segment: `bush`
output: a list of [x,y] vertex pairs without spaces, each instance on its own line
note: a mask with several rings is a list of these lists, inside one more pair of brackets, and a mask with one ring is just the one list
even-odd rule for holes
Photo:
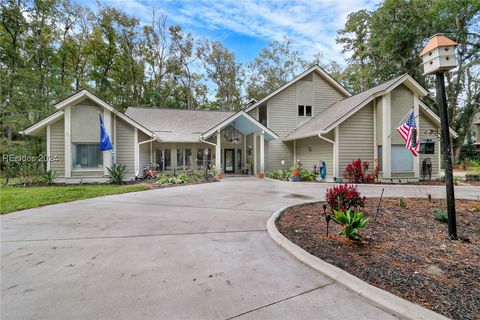
[[51,170],[47,170],[44,174],[44,179],[46,183],[50,185],[54,184],[56,177],[56,172]]
[[433,207],[432,212],[434,216],[435,220],[437,220],[441,222],[448,222],[448,215],[447,210],[444,209],[434,208]]
[[291,174],[291,172],[284,170],[277,170],[270,173],[266,173],[266,176],[269,178],[286,181],[287,180],[290,178]]
[[126,169],[126,165],[113,164],[110,168],[107,168],[108,172],[108,175],[110,179],[111,183],[119,185],[123,184]]
[[367,172],[369,168],[369,161],[362,162],[360,159],[355,160],[346,167],[343,175],[347,182],[352,183],[374,183],[378,177],[378,173],[379,169],[375,168],[374,172],[368,174]]
[[347,210],[351,208],[355,209],[364,208],[365,197],[361,197],[360,193],[357,189],[357,186],[352,184],[343,184],[327,189],[325,197],[328,204],[332,210]]
[[365,227],[369,220],[368,218],[364,218],[365,214],[360,211],[355,211],[350,208],[345,212],[341,210],[335,210],[334,212],[335,214],[332,220],[343,227],[343,230],[338,234],[345,237],[351,239],[359,239],[359,231]]
[[404,208],[406,208],[406,203],[404,199],[402,198],[400,198],[399,201],[399,207]]
[[308,170],[304,169],[301,169],[300,176],[302,181],[315,181],[317,177],[316,173],[313,171]]

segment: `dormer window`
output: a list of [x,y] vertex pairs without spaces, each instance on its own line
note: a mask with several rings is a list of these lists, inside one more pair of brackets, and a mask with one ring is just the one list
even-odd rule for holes
[[312,106],[308,105],[298,105],[298,116],[301,117],[311,117],[312,115]]

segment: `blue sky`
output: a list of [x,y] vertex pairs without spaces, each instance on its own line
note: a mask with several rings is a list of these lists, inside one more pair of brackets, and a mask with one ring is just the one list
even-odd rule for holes
[[[269,41],[278,40],[285,36],[294,41],[295,47],[306,57],[310,57],[318,52],[322,52],[325,62],[333,58],[343,64],[346,57],[341,53],[341,47],[335,43],[336,31],[344,26],[348,13],[362,9],[373,9],[379,1],[365,0],[335,0],[289,1],[282,0],[268,1],[251,1],[247,0],[227,1],[131,0],[103,0],[106,4],[120,8],[129,14],[136,17],[143,23],[151,22],[152,10],[167,14],[169,24],[179,24],[196,38],[206,38],[223,42],[226,47],[235,52],[238,59],[244,63],[253,60]],[[84,0],[78,2],[96,9],[96,0]]]

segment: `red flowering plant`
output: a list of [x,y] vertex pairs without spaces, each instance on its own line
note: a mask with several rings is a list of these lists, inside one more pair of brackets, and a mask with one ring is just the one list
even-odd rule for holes
[[377,166],[372,173],[367,173],[370,165],[368,161],[361,162],[363,161],[361,159],[357,159],[351,163],[346,166],[343,176],[350,183],[374,183],[378,177],[379,170]]
[[361,197],[360,193],[357,189],[357,185],[351,184],[342,184],[337,186],[327,189],[325,197],[328,204],[331,209],[336,210],[340,210],[344,211],[351,208],[357,210],[364,207],[366,197]]

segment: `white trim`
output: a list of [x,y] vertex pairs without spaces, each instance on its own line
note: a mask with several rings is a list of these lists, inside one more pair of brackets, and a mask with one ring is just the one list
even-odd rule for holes
[[265,145],[265,133],[266,132],[262,131],[259,136],[260,138],[260,173],[264,173],[265,171],[265,149],[264,151]]
[[216,138],[217,139],[217,143],[215,146],[215,166],[217,170],[217,172],[223,172],[223,169],[221,163],[221,137],[220,130],[218,130]]
[[388,93],[394,90],[398,85],[407,83],[406,84],[406,85],[409,89],[415,93],[416,90],[419,96],[424,96],[428,95],[429,92],[424,88],[408,74],[405,74],[394,83],[388,87],[385,91],[385,93]]
[[64,171],[65,169],[64,176],[66,178],[70,178],[71,176],[71,170],[72,162],[71,155],[72,157],[71,148],[71,107],[69,106],[65,108],[64,112]]
[[438,176],[440,177],[442,172],[441,168],[442,154],[442,149],[441,140],[439,140],[438,143]]
[[46,166],[47,170],[50,170],[51,168],[51,126],[49,123],[46,128],[46,137],[47,159]]
[[374,133],[373,137],[374,137],[373,141],[374,159],[374,163],[378,163],[378,156],[377,137],[377,126],[376,121],[377,121],[376,117],[377,107],[377,101],[378,100],[374,99],[373,104],[373,129]]
[[391,93],[382,96],[382,126],[383,130],[382,139],[382,178],[391,178],[391,135],[389,134],[391,131]]
[[340,84],[332,77],[320,67],[318,65],[314,65],[279,88],[263,98],[256,102],[256,103],[245,109],[246,113],[250,111],[257,107],[275,95],[286,89],[288,87],[307,75],[312,72],[315,71],[319,72],[329,82],[340,91],[348,97],[353,95],[349,91]]
[[36,123],[25,129],[19,132],[20,134],[24,135],[24,134],[28,135],[46,125],[48,125],[52,123],[60,118],[64,115],[64,111],[57,111]]
[[149,136],[153,136],[153,132],[152,132],[138,123],[133,120],[129,117],[122,113],[118,111],[107,103],[102,100],[85,89],[64,100],[55,105],[55,109],[59,110],[72,105],[78,103],[87,98],[93,101],[97,104],[111,112],[119,116],[120,118],[136,128],[140,130]]
[[153,163],[153,141],[151,141],[150,144],[150,163]]
[[253,135],[253,145],[254,151],[253,160],[254,158],[253,165],[253,173],[255,174],[259,173],[257,171],[257,139],[257,135],[255,132]]
[[202,134],[201,139],[207,139],[211,137],[214,133],[224,128],[239,117],[244,116],[253,123],[261,130],[264,131],[276,139],[280,138],[279,137],[278,135],[266,127],[264,126],[254,118],[247,113],[245,111],[241,110],[218,124],[204,133]]
[[113,151],[114,151],[113,157],[113,161],[116,165],[117,161],[117,118],[115,114],[113,114],[113,126],[114,134],[113,132],[114,137],[113,146],[114,147]]
[[334,177],[339,178],[339,143],[340,137],[339,130],[339,126],[336,126],[334,132],[334,137],[335,141],[334,145],[333,162],[333,169]]
[[[112,128],[111,118],[112,116],[110,111],[104,108],[103,117],[104,126],[106,130],[109,137],[112,137],[112,132],[111,128]],[[103,151],[103,158],[104,174],[108,176],[108,170],[112,165],[112,152],[113,151],[109,150],[107,151]]]
[[139,167],[140,163],[139,158],[139,151],[138,134],[138,130],[135,126],[134,131],[134,173],[135,177],[138,177],[140,173],[140,169]]
[[335,144],[335,141],[332,140],[325,137],[320,134],[318,134],[318,136],[319,138],[324,140],[333,144]]
[[[416,122],[418,139],[420,142],[420,133],[421,131],[419,113],[419,97],[415,92],[414,95],[414,115],[415,119],[419,119]],[[414,176],[416,177],[420,177],[420,154],[418,154],[417,157],[414,157],[413,162],[413,166]]]
[[293,164],[296,164],[297,159],[296,156],[296,140],[293,140],[294,145],[293,160]]

